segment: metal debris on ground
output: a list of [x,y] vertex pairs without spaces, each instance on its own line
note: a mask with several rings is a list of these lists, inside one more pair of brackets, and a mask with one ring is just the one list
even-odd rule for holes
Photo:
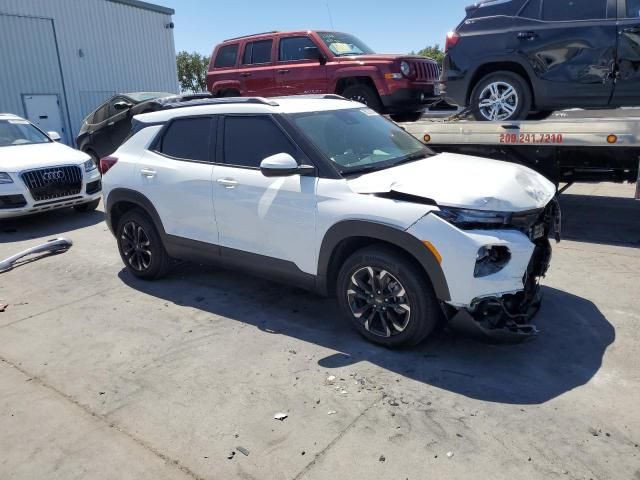
[[241,453],[246,456],[249,456],[249,450],[241,446],[236,447],[236,449]]
[[230,460],[234,458],[236,452],[235,451],[231,451],[229,455],[226,457]]
[[0,312],[5,312],[5,311],[8,307],[9,305],[5,303],[0,303]]
[[274,419],[281,421],[282,421],[288,417],[288,415],[287,413],[279,412],[274,415]]
[[333,415],[337,413],[337,411],[333,410],[329,410],[327,414],[329,415]]
[[379,460],[380,462],[384,462],[386,461],[386,457],[384,455],[380,455]]
[[455,454],[451,451],[448,451],[450,452],[446,452],[448,453],[446,454],[448,458],[452,458],[454,455]]
[[336,380],[336,376],[332,375],[331,375],[327,377],[326,382],[330,384],[332,383]]
[[56,239],[50,240],[43,244],[30,248],[10,257],[0,261],[0,273],[9,270],[15,266],[17,262],[25,257],[38,254],[51,255],[66,252],[73,244],[71,240],[63,238],[58,238]]

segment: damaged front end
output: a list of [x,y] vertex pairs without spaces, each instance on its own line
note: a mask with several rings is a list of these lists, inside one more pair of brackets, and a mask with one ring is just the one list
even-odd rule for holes
[[531,321],[540,308],[542,298],[539,280],[545,276],[550,264],[552,249],[549,239],[550,235],[560,242],[560,211],[557,201],[553,200],[545,209],[529,219],[518,224],[514,222],[513,227],[527,234],[535,247],[523,278],[524,290],[493,296],[487,296],[474,299],[468,308],[461,308],[450,317],[449,324],[452,328],[472,337],[495,343],[517,343],[536,336],[539,331]]

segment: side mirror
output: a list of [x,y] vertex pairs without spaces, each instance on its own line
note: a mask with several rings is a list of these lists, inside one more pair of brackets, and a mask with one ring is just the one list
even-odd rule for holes
[[61,139],[61,137],[59,133],[55,131],[50,131],[46,133],[52,141],[53,140],[55,142],[59,142]]
[[129,103],[124,101],[120,101],[118,102],[117,102],[113,105],[115,110],[120,111],[126,110],[130,108],[131,108],[132,105]]
[[326,59],[324,55],[317,46],[312,46],[310,47],[304,47],[304,58],[308,60],[319,60],[321,64],[326,64]]
[[266,177],[280,177],[296,175],[307,175],[315,172],[315,167],[308,165],[299,165],[293,157],[286,153],[280,153],[266,158],[261,162],[260,167],[262,174]]

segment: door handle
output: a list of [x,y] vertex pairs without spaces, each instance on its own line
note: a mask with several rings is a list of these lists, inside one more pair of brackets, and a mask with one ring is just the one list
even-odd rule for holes
[[152,178],[156,176],[156,170],[144,168],[140,170],[141,175],[147,178]]
[[216,180],[217,183],[225,188],[230,189],[235,188],[238,184],[238,183],[235,179],[229,178],[221,178]]
[[280,74],[286,74],[290,72],[290,70],[288,69],[281,69],[277,70],[277,73]]
[[244,78],[252,76],[252,73],[246,72],[244,72],[239,75],[242,77],[246,77]]
[[538,34],[534,32],[530,31],[526,32],[520,32],[517,34],[517,38],[520,39],[526,39],[530,40],[538,37]]
[[108,121],[107,126],[112,126],[116,123],[114,122],[109,122]]

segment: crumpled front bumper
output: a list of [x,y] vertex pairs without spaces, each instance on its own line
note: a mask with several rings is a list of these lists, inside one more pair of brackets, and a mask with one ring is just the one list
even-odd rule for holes
[[[461,230],[434,215],[428,215],[410,229],[411,233],[433,244],[442,257],[441,266],[447,280],[451,296],[445,307],[451,327],[477,338],[495,342],[517,342],[536,336],[539,331],[531,323],[541,304],[540,278],[545,275],[549,266],[552,251],[548,236],[558,226],[553,223],[558,217],[550,217],[544,235],[534,240],[516,229],[490,230]],[[485,246],[506,246],[512,256],[507,265],[497,273],[480,277],[474,277],[474,268],[479,248]]]

